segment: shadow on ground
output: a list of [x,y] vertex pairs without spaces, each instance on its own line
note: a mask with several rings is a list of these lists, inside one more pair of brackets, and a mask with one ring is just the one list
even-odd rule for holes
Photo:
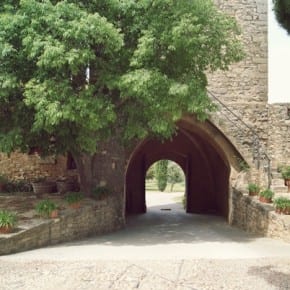
[[[260,266],[254,266],[250,268],[249,269],[247,274],[252,275],[263,279],[270,285],[277,287],[277,289],[289,289],[290,273],[286,273],[284,269],[279,269],[279,265],[275,264],[277,265],[270,265],[264,266],[258,267]],[[289,267],[288,271],[290,268],[290,260],[289,263]],[[283,268],[285,269],[285,265]]]

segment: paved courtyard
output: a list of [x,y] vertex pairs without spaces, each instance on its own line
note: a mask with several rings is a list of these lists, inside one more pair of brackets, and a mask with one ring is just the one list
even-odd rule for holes
[[148,214],[128,218],[127,227],[123,230],[103,236],[41,249],[0,257],[0,290],[21,289],[139,289],[258,289],[290,289],[290,244],[267,238],[258,237],[229,226],[223,219],[212,216],[189,215],[185,214],[180,203],[176,203],[179,193],[147,193]]

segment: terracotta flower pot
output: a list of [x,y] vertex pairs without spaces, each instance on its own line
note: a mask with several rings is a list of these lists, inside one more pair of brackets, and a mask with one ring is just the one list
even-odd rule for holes
[[56,210],[53,210],[50,214],[50,218],[57,218],[59,214],[59,212],[56,208]]
[[79,209],[81,206],[81,202],[77,202],[69,204],[69,207],[73,209]]
[[0,227],[0,233],[5,234],[11,233],[13,228],[8,226],[9,227]]
[[254,196],[258,195],[258,192],[249,191],[249,196]]
[[267,198],[263,196],[259,196],[259,200],[264,203],[271,203],[272,202],[272,198]]
[[285,186],[288,186],[288,192],[290,192],[290,179],[285,179],[284,182]]
[[281,208],[277,207],[275,210],[276,213],[281,214],[290,215],[290,207],[285,208]]

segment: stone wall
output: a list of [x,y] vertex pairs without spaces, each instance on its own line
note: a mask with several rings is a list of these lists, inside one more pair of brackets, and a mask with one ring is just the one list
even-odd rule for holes
[[238,106],[251,103],[251,104],[262,103],[266,104],[267,100],[267,27],[267,0],[246,0],[248,1],[234,0],[227,1],[221,0],[215,0],[215,2],[222,11],[236,18],[242,32],[241,37],[244,47],[246,55],[245,59],[241,62],[230,66],[229,72],[217,72],[210,76],[210,88],[224,101],[229,105]]
[[32,154],[30,155],[16,152],[8,156],[4,153],[0,153],[0,175],[5,175],[8,179],[12,180],[27,179],[31,179],[39,177],[49,177],[52,179],[57,179],[58,177],[76,175],[76,170],[67,170],[67,160],[66,156],[48,157],[43,159],[37,154]]
[[213,121],[238,149],[249,165],[253,166],[253,133],[242,122],[253,128],[257,133],[261,142],[265,147],[265,152],[268,139],[268,117],[267,100],[268,96],[267,73],[268,66],[267,55],[267,0],[249,0],[245,1],[235,0],[228,1],[220,0],[215,0],[218,7],[224,12],[236,18],[241,30],[241,39],[243,43],[246,56],[244,60],[230,66],[228,71],[224,72],[219,71],[208,75],[209,83],[209,90],[242,120],[237,119],[227,111],[220,107],[220,111],[212,116]]
[[240,190],[233,188],[232,197],[232,211],[231,224],[243,229],[249,232],[257,234],[268,237],[281,239],[287,242],[290,242],[290,216],[286,215],[280,215],[274,212],[274,208],[272,204],[264,204],[259,202],[257,197],[249,197],[247,192],[244,190]]
[[273,169],[276,169],[278,165],[283,165],[287,164],[290,165],[290,112],[288,112],[288,107],[290,110],[290,104],[273,104],[269,106],[269,120],[268,124],[269,130],[268,129],[269,139],[268,146],[269,154],[272,160],[272,165]]
[[116,219],[116,207],[117,209],[116,201],[112,196],[106,200],[96,202],[95,200],[88,199],[86,205],[79,209],[64,209],[59,218],[51,220],[40,220],[37,225],[33,224],[19,230],[18,232],[0,237],[0,255],[8,254],[32,249],[49,245],[53,245],[63,242],[78,240],[86,237],[109,232],[122,228],[124,225],[124,219]]

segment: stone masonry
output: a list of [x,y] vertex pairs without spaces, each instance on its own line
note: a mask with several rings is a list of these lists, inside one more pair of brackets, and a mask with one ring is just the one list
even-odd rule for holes
[[[218,99],[213,101],[218,104],[219,110],[210,116],[210,120],[230,141],[240,153],[251,169],[249,179],[244,182],[256,181],[266,186],[268,176],[267,171],[272,169],[271,174],[276,179],[274,183],[283,186],[280,176],[275,176],[277,166],[281,164],[290,164],[290,113],[288,109],[290,104],[276,104],[272,105],[267,103],[268,95],[268,71],[267,38],[267,0],[215,0],[216,5],[224,12],[236,18],[241,29],[241,39],[243,43],[246,56],[244,60],[239,63],[230,66],[227,72],[208,73],[209,91]],[[2,154],[0,156],[0,173],[14,179],[29,178],[42,175],[55,177],[76,174],[66,168],[66,157],[59,157],[45,161],[36,156],[29,156],[16,153],[8,157]],[[232,185],[238,172],[232,167],[231,179]],[[249,226],[249,230],[260,231],[255,227]],[[272,161],[270,168],[266,156]],[[233,206],[232,212],[238,207]],[[223,105],[217,101],[222,101]]]
[[26,223],[19,224],[19,230],[10,234],[1,235],[0,240],[0,255],[8,254],[60,243],[80,239],[98,234],[105,233],[116,230],[124,226],[123,225],[122,221],[116,219],[115,205],[116,201],[113,197],[110,197],[105,200],[97,201],[90,199],[83,200],[81,209],[66,209],[62,210],[59,217],[55,219],[44,219],[34,220],[34,224]]

